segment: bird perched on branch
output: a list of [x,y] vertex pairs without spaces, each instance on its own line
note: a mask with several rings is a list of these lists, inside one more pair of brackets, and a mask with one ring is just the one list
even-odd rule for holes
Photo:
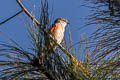
[[[62,42],[64,35],[66,25],[70,23],[65,19],[63,18],[58,18],[53,22],[55,23],[51,26],[50,31],[54,40],[59,44]],[[53,47],[57,46],[55,45],[54,45],[51,41],[50,45]]]
[[[54,23],[50,28],[50,32],[54,40],[59,44],[61,43],[64,37],[65,28],[67,24],[70,24],[66,19],[62,18],[57,18],[54,22]],[[50,47],[54,48],[52,49],[55,50],[57,45],[54,43],[55,42],[50,40]],[[42,60],[41,59],[39,63],[42,64],[43,61],[45,56],[45,53],[44,52],[41,54]]]

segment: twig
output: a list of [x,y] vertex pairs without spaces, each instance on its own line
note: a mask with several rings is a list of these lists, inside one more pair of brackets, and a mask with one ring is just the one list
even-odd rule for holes
[[18,15],[22,12],[24,11],[22,10],[21,10],[12,16],[1,22],[0,21],[0,25],[4,24],[5,23],[14,17]]
[[19,5],[24,12],[33,20],[34,20],[36,24],[40,26],[40,24],[34,17],[33,15],[32,17],[32,15],[23,5],[20,1],[21,0],[16,0]]

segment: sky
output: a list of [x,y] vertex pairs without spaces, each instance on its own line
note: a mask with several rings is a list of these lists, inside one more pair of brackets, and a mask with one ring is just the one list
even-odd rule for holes
[[[81,6],[82,2],[83,4],[82,0],[50,0],[49,3],[49,9],[52,14],[53,18],[51,22],[53,22],[56,18],[61,17],[62,17],[66,18],[70,23],[69,27],[70,26],[73,42],[74,43],[78,42],[80,39],[80,35],[84,34],[88,37],[94,30],[95,29],[91,26],[92,27],[83,28],[81,31],[80,27],[81,27],[85,24],[87,20],[80,19],[82,18],[90,14],[90,13],[89,9]],[[8,41],[7,37],[5,36],[8,36],[14,40],[22,46],[28,48],[29,48],[30,45],[31,47],[31,43],[29,39],[27,30],[24,24],[25,18],[25,17],[23,14],[23,13],[9,21],[4,24],[0,25],[0,41],[4,41],[4,42]],[[18,4],[17,5],[16,0],[0,0],[0,22],[16,13],[16,12],[20,10],[20,8]],[[40,0],[21,0],[25,7],[31,12],[32,12],[35,7],[35,17],[38,19],[39,14],[36,13],[39,11],[40,4]]]

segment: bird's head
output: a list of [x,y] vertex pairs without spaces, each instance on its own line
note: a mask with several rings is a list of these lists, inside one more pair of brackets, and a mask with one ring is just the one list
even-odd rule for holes
[[65,26],[68,24],[70,24],[66,19],[62,18],[57,18],[54,23],[54,24],[59,23]]

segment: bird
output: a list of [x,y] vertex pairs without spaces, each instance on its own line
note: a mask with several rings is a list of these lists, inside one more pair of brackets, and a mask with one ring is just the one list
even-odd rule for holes
[[[52,37],[54,40],[55,42],[56,40],[56,44],[57,43],[60,45],[64,37],[65,28],[67,24],[71,24],[64,18],[57,18],[52,25],[49,30],[49,32],[50,32]],[[55,50],[56,50],[56,46],[58,46],[54,44],[54,42],[50,40],[49,43],[50,41],[50,47],[54,48],[52,49]],[[40,61],[39,59],[39,64],[42,64],[45,57],[45,53],[43,52],[41,55],[42,59]]]
[[[62,41],[64,37],[65,28],[67,24],[71,24],[64,18],[58,18],[53,22],[55,23],[51,26],[50,31],[54,40],[60,45],[60,44]],[[55,43],[50,42],[50,46],[54,47],[55,49],[56,47],[57,46],[53,44]]]

